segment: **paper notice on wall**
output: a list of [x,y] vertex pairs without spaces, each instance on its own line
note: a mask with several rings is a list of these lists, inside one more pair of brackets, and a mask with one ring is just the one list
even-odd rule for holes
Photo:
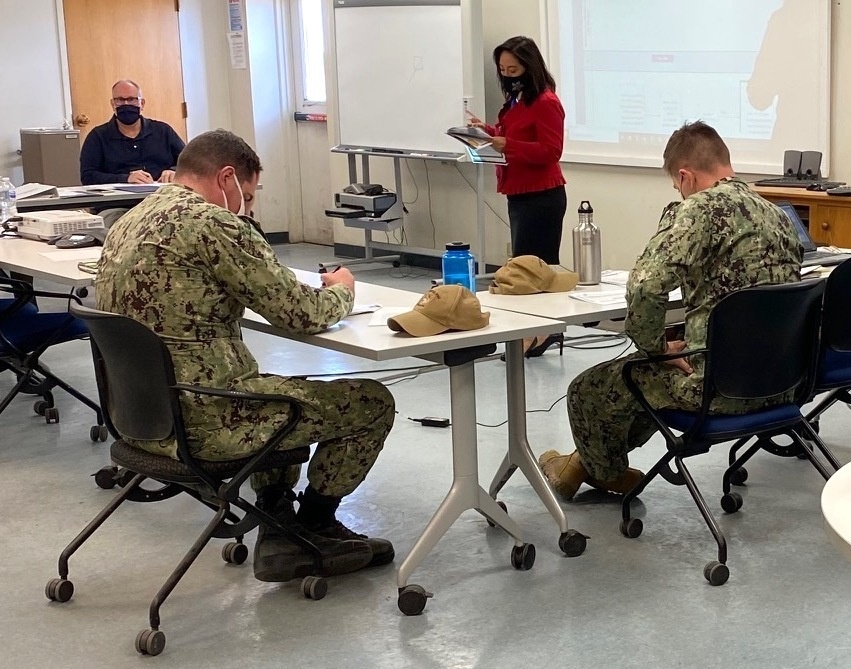
[[229,19],[230,31],[244,31],[241,0],[228,0]]
[[247,69],[247,60],[244,31],[233,31],[227,33],[228,38],[231,64],[232,69]]

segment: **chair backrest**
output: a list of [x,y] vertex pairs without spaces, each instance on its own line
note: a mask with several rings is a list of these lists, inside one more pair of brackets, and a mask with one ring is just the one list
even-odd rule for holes
[[818,350],[822,300],[825,281],[808,281],[796,283],[760,286],[739,290],[724,297],[712,310],[708,322],[706,377],[708,388],[725,397],[739,399],[762,399],[793,391],[797,400],[809,397],[814,382]]
[[832,270],[826,281],[824,300],[824,309],[822,323],[822,347],[844,352],[851,352],[851,260],[846,260]]
[[123,437],[141,440],[163,440],[173,435],[176,421],[181,421],[179,402],[173,401],[171,387],[176,383],[170,354],[161,339],[145,325],[128,317],[71,304],[70,312],[85,322],[90,333],[97,382],[101,406],[109,424]]

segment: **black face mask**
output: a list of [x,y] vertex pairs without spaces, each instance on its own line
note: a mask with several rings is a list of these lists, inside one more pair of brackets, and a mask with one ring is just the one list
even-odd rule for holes
[[115,108],[115,114],[120,123],[127,125],[132,125],[139,120],[141,113],[141,109],[139,106],[128,104],[124,104]]
[[528,72],[524,72],[522,75],[515,77],[502,76],[500,77],[503,87],[511,96],[516,98],[522,90],[531,84],[531,77]]

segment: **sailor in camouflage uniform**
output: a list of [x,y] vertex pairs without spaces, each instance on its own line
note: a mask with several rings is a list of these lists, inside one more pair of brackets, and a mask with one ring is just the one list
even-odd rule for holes
[[[576,451],[564,456],[551,449],[538,459],[552,486],[569,500],[583,482],[604,490],[625,494],[641,479],[642,472],[628,467],[628,452],[646,443],[656,428],[622,381],[622,369],[627,359],[705,347],[709,313],[724,295],[744,287],[799,281],[803,250],[791,223],[780,209],[762,198],[732,172],[728,148],[715,130],[700,121],[685,125],[670,136],[664,155],[664,168],[684,200],[667,206],[656,231],[629,276],[626,295],[628,311],[624,329],[639,351],[626,358],[597,365],[577,376],[568,388],[567,405]],[[634,376],[650,403],[657,408],[700,409],[703,378],[702,355],[636,369]],[[669,292],[681,287],[685,312],[685,340],[665,341],[665,315]],[[754,407],[742,401],[715,398],[711,411],[740,414]]]
[[[243,341],[239,320],[248,307],[277,327],[292,333],[317,333],[340,321],[350,312],[354,298],[354,280],[348,269],[322,275],[324,287],[318,290],[299,282],[288,268],[281,265],[260,231],[240,215],[253,199],[261,168],[257,155],[243,140],[225,130],[201,134],[187,145],[179,158],[174,184],[164,186],[117,221],[106,239],[95,284],[99,309],[127,315],[148,325],[162,338],[171,353],[178,382],[255,393],[286,394],[297,398],[305,405],[302,418],[280,448],[296,448],[319,442],[307,471],[308,484],[295,515],[292,489],[299,477],[299,467],[255,475],[252,480],[260,506],[301,531],[322,550],[327,573],[341,573],[393,560],[393,548],[389,541],[357,535],[337,521],[334,514],[341,498],[355,490],[372,467],[392,426],[395,412],[392,394],[378,382],[366,379],[315,381],[264,374]],[[187,394],[181,401],[190,444],[198,458],[215,461],[242,458],[254,453],[290,417],[290,404],[280,402],[259,403]],[[261,528],[255,548],[255,574],[260,580],[283,581],[309,573],[312,560],[307,553],[278,534]],[[136,447],[177,458],[174,438],[159,442],[132,442]]]

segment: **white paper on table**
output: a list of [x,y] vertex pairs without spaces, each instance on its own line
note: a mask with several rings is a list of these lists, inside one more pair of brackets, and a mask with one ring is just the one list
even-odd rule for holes
[[[580,291],[568,291],[568,295],[573,298],[581,301],[606,306],[626,304],[625,294],[623,290]],[[669,293],[669,301],[682,301],[682,292],[679,287]]]
[[86,248],[68,249],[61,249],[38,253],[49,260],[57,262],[66,261],[74,261],[99,260],[102,251],[101,247],[84,247]]
[[405,307],[384,307],[375,312],[374,312],[369,323],[369,327],[380,326],[386,326],[387,319],[412,310],[406,307]]
[[602,291],[571,291],[567,294],[572,298],[581,301],[595,304],[608,306],[621,304],[625,304],[625,295],[623,290],[604,290]]
[[356,315],[376,312],[381,309],[381,304],[361,304],[355,303],[349,315]]
[[629,271],[625,270],[603,270],[601,273],[601,283],[602,283],[626,287],[629,275]]

